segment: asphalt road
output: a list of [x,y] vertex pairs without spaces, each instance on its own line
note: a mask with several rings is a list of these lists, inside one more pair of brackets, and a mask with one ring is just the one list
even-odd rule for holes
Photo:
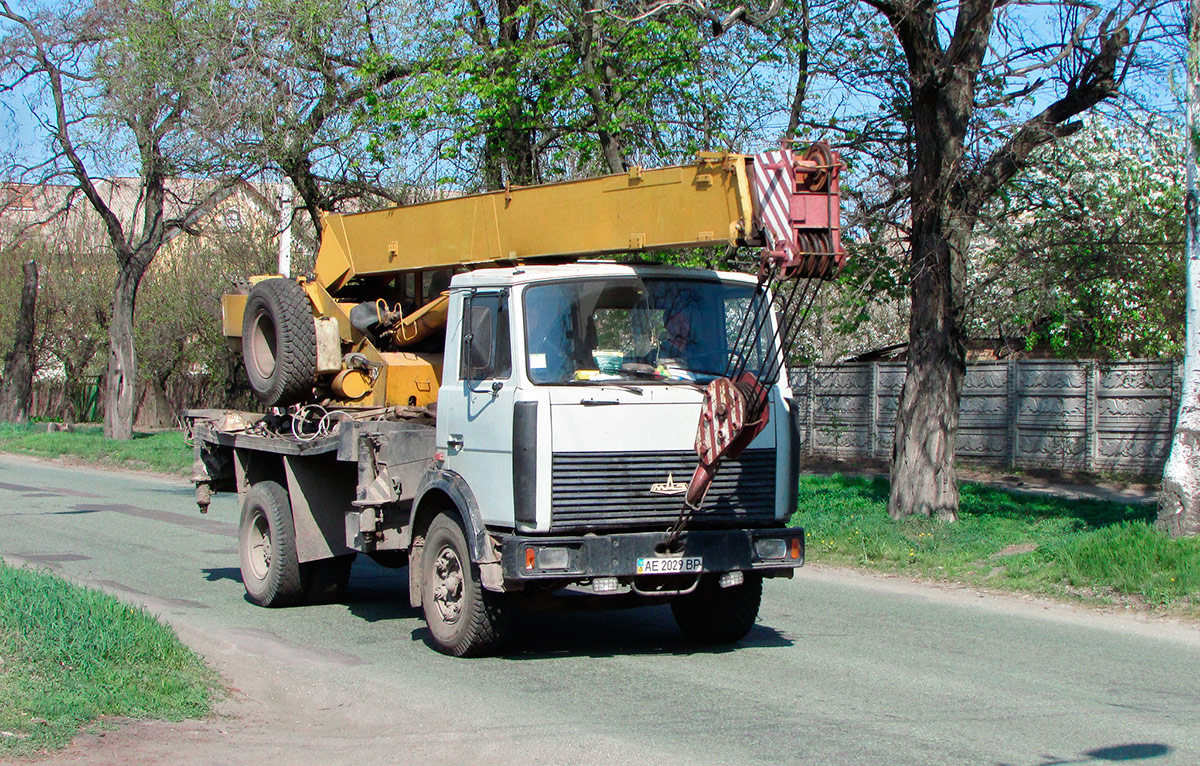
[[504,658],[456,660],[438,655],[424,643],[424,622],[408,605],[402,575],[360,560],[345,604],[278,610],[260,609],[245,601],[236,563],[236,498],[219,495],[207,517],[197,513],[188,484],[0,457],[0,553],[8,563],[43,566],[146,606],[166,619],[225,676],[232,690],[215,721],[136,725],[102,736],[85,737],[55,761],[97,763],[117,762],[258,763],[271,758],[330,763],[566,763],[781,764],[969,764],[1200,763],[1200,629],[1040,603],[811,568],[789,581],[768,581],[759,623],[738,647],[711,651],[684,643],[666,609],[526,615],[518,649]]

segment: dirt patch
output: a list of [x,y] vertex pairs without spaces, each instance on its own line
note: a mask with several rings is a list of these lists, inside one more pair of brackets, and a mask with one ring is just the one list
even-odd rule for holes
[[[183,753],[200,753],[208,751],[212,745],[229,736],[227,722],[221,720],[170,722],[112,718],[99,721],[75,737],[67,748],[52,755],[34,756],[26,759],[3,761],[14,765],[35,763],[92,764],[142,764],[179,762]],[[196,763],[189,754],[185,760]]]
[[989,560],[993,560],[1009,556],[1032,552],[1038,548],[1037,544],[1033,543],[1024,543],[1022,544],[1015,544],[1007,546],[989,556]]

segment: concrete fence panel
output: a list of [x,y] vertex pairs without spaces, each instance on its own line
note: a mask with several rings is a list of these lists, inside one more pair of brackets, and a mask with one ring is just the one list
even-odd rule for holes
[[[960,404],[960,422],[957,447],[959,457],[967,461],[1007,467],[1100,471],[1160,472],[1168,452],[1180,395],[1181,364],[1169,361],[1012,360],[969,363]],[[838,459],[886,458],[890,455],[899,400],[905,377],[904,363],[863,363],[799,368],[792,371],[792,389],[801,408],[801,443],[804,454]]]

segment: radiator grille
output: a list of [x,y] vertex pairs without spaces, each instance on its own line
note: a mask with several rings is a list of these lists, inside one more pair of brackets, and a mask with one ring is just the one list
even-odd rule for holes
[[[579,453],[557,453],[553,457],[551,529],[555,531],[614,528],[647,528],[664,529],[674,522],[683,504],[683,495],[657,495],[649,492],[653,484],[666,482],[669,474],[676,483],[687,484],[697,464],[694,451],[675,452]],[[775,469],[775,451],[768,450],[746,450],[738,460],[723,461],[700,512],[688,524],[693,528],[721,526],[760,526],[774,523]]]

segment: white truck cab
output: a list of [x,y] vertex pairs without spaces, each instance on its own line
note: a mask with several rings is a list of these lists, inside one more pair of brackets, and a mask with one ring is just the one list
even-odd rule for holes
[[[604,528],[665,529],[679,514],[682,491],[696,465],[694,444],[704,385],[724,373],[745,309],[757,286],[752,276],[695,269],[585,262],[574,265],[483,269],[457,275],[451,283],[448,336],[461,342],[448,342],[439,397],[436,442],[445,466],[472,487],[487,487],[487,502],[479,505],[487,525],[529,533],[596,531]],[[783,374],[770,384],[769,425],[737,460],[723,467],[693,526],[700,529],[714,521],[757,526],[784,523],[794,508],[788,504],[794,479],[790,389]],[[773,354],[774,327],[763,327],[752,354]]]

